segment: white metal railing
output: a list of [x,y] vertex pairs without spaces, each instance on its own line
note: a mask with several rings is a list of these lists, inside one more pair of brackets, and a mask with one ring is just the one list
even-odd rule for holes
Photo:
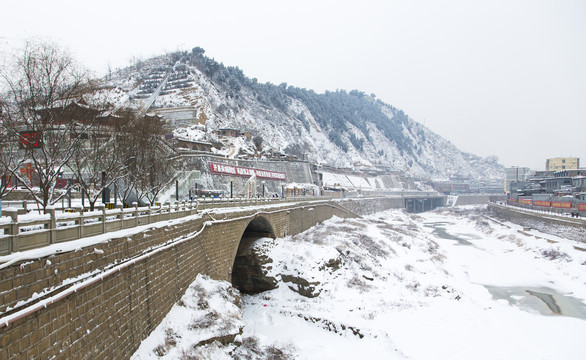
[[[274,204],[288,202],[311,201],[331,201],[333,197],[325,196],[304,196],[300,195],[283,198],[269,197],[247,198],[243,197],[235,198],[200,198],[193,202],[185,202],[167,203],[163,205],[153,206],[124,208],[120,205],[114,209],[108,209],[102,204],[98,204],[93,211],[88,211],[80,206],[70,209],[62,209],[58,211],[54,208],[47,209],[45,214],[39,214],[32,211],[27,214],[27,203],[21,201],[23,208],[10,207],[2,211],[0,219],[0,256],[9,254],[13,252],[38,248],[52,244],[70,241],[156,222],[180,218],[196,214],[200,210],[228,207]],[[417,198],[438,196],[438,193],[416,192],[397,192],[386,196]],[[342,200],[341,197],[334,200]]]
[[98,204],[92,212],[79,206],[72,209],[63,209],[59,212],[54,208],[48,208],[44,214],[38,214],[35,210],[28,213],[26,202],[21,209],[12,207],[3,209],[0,219],[0,256],[9,254],[13,252],[38,248],[52,244],[80,239],[86,237],[148,224],[156,222],[180,218],[196,214],[198,210],[228,207],[259,205],[297,201],[312,201],[330,199],[326,197],[306,197],[270,198],[201,198],[194,202],[178,202],[155,206],[137,207],[123,208],[121,204],[114,209],[108,209],[102,204]]

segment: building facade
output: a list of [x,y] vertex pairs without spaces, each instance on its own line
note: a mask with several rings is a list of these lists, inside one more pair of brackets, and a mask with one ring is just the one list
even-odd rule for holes
[[579,169],[580,165],[579,158],[573,157],[560,157],[556,158],[551,158],[546,160],[546,171],[556,171],[568,169]]
[[510,167],[505,169],[505,192],[510,194],[511,190],[511,182],[527,181],[533,174],[530,168],[526,167]]

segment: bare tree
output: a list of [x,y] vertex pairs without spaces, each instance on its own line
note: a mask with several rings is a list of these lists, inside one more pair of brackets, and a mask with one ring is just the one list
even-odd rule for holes
[[[10,153],[2,157],[2,166],[27,189],[44,209],[58,201],[64,193],[60,195],[56,190],[57,181],[65,166],[72,156],[81,137],[91,126],[92,120],[100,112],[92,111],[78,100],[88,86],[87,75],[68,54],[51,44],[29,42],[9,67],[0,69],[0,77],[3,81],[6,91],[6,99],[3,106],[1,127],[4,138],[18,146],[7,149]],[[23,167],[29,168],[28,176],[17,170]]]
[[[17,149],[17,139],[10,137],[7,131],[0,126],[0,199],[4,198],[7,195],[15,188],[11,185],[12,173],[18,170],[18,164],[14,155]],[[4,123],[6,113],[4,109],[6,105],[0,98],[0,123]]]
[[74,175],[89,203],[90,210],[94,210],[96,202],[111,185],[127,175],[126,168],[123,159],[125,155],[123,144],[128,141],[128,135],[125,131],[126,123],[134,119],[134,113],[127,111],[120,111],[118,115],[107,114],[95,119],[91,127],[87,129],[85,133],[81,135],[81,140],[77,142],[72,156],[67,167]]
[[176,177],[175,162],[170,149],[163,140],[164,132],[163,126],[159,119],[146,117],[141,117],[136,119],[128,127],[128,133],[132,135],[133,142],[128,146],[126,156],[127,161],[126,164],[128,172],[128,184],[136,193],[138,200],[146,199],[152,206],[157,197],[164,188],[174,181]]

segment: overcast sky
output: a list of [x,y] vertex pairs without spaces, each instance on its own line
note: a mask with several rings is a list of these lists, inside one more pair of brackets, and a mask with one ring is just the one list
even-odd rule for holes
[[312,0],[278,1],[274,0],[138,1],[104,0],[97,2],[53,0],[3,2],[0,14],[0,48],[14,47],[20,39],[42,36],[68,49],[81,63],[102,75],[110,65],[113,69],[128,65],[132,58],[146,58],[166,52],[202,47],[207,55],[226,65],[240,67],[247,76],[278,84],[283,82],[317,91],[359,89],[403,110],[412,118],[449,140],[462,150],[482,156],[496,155],[505,166],[527,166],[536,170],[543,169],[546,157],[577,156],[586,164],[586,0],[580,0],[392,0],[328,1]]

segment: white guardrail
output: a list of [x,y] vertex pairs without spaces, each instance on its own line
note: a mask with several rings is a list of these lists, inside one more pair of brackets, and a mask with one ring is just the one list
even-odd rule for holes
[[114,209],[108,209],[102,204],[97,205],[93,211],[79,207],[73,209],[57,210],[49,207],[44,214],[39,214],[37,210],[27,213],[26,202],[20,209],[13,207],[3,209],[0,219],[0,255],[6,255],[15,252],[38,248],[52,244],[75,240],[87,237],[167,220],[180,218],[196,214],[200,210],[214,208],[274,204],[295,201],[321,200],[330,199],[323,197],[290,197],[285,199],[279,198],[203,198],[193,202],[185,202],[167,203],[162,205],[141,207],[136,206],[124,208],[120,204]]
[[[264,198],[200,198],[193,202],[179,202],[153,206],[124,208],[120,205],[113,209],[108,209],[102,204],[96,205],[94,211],[89,211],[79,206],[72,209],[59,209],[51,208],[40,214],[38,210],[31,210],[27,201],[7,202],[10,207],[4,207],[0,219],[0,256],[15,252],[38,248],[57,243],[65,242],[162,221],[180,218],[196,214],[198,211],[213,208],[245,206],[262,205],[300,201],[341,200],[343,197],[315,196],[290,196],[285,198],[270,197]],[[437,193],[403,191],[401,192],[388,193],[387,196],[417,198],[422,197],[437,196]]]

